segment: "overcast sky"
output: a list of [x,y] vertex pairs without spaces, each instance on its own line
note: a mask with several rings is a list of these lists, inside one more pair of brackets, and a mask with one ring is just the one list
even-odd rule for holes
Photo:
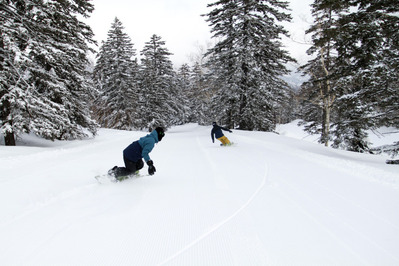
[[[131,39],[138,56],[140,52],[153,34],[159,35],[166,42],[165,47],[173,54],[171,58],[176,68],[185,63],[191,63],[189,56],[192,54],[198,54],[198,47],[206,47],[207,43],[213,42],[208,24],[201,15],[210,12],[212,8],[207,8],[207,4],[215,2],[214,0],[97,0],[92,0],[95,10],[87,21],[93,30],[96,39],[100,47],[102,41],[106,40],[108,32],[116,16],[121,21],[127,33]],[[289,29],[293,39],[299,42],[293,42],[289,40],[283,40],[293,57],[300,61],[304,61],[307,58],[305,52],[308,46],[300,44],[304,42],[304,32],[307,28],[311,20],[310,9],[309,5],[313,0],[290,0],[291,9],[293,9],[293,22],[287,25],[287,29]]]

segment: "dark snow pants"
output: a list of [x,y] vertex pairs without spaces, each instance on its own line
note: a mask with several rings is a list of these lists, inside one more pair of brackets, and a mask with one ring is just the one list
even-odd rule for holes
[[143,168],[144,167],[144,163],[142,159],[136,162],[133,162],[129,160],[124,156],[124,159],[125,167],[119,167],[114,170],[115,176],[116,178],[120,176],[126,176],[131,174]]

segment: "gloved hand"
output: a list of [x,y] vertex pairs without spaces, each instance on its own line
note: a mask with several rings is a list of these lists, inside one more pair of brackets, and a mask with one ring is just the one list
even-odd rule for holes
[[153,162],[154,161],[151,160],[147,161],[148,169],[148,171],[149,175],[153,175],[156,171],[156,169],[153,164]]
[[229,131],[230,133],[234,133],[230,130]]

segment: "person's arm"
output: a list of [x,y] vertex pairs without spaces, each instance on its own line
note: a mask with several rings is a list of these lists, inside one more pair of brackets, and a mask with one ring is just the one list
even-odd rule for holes
[[156,169],[153,162],[150,157],[149,154],[151,152],[155,145],[155,141],[149,138],[150,139],[146,139],[143,145],[142,156],[146,162],[146,163],[148,166],[148,171],[149,175],[153,175],[156,171]]
[[222,127],[219,127],[222,129],[226,131],[229,131],[231,134],[232,132],[230,129]]
[[146,139],[143,144],[142,151],[142,156],[146,162],[150,161],[151,159],[149,155],[150,151],[151,152],[155,145],[155,142],[150,139]]

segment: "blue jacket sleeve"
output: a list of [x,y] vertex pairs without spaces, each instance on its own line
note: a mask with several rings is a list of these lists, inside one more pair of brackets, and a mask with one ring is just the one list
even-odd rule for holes
[[145,162],[148,162],[150,160],[149,153],[151,152],[155,145],[155,141],[151,138],[146,138],[143,140],[142,147],[142,157],[144,158]]

